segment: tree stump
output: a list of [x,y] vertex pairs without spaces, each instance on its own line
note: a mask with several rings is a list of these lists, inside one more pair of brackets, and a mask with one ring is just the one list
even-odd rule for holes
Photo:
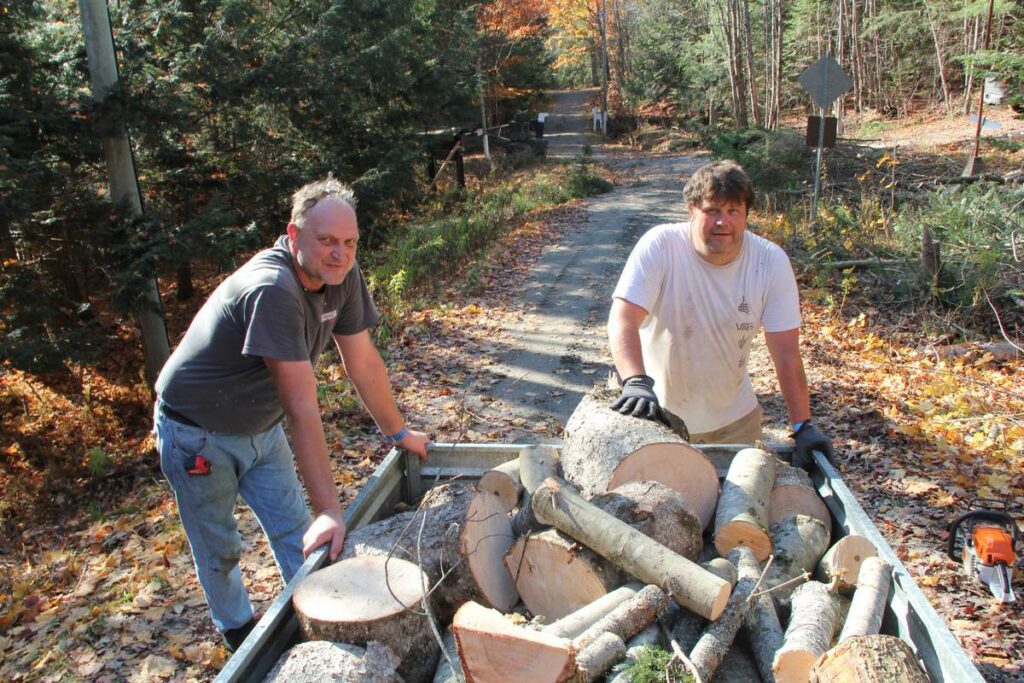
[[658,482],[644,481],[626,482],[612,491],[594,496],[590,502],[676,553],[691,560],[697,560],[703,548],[702,525],[694,510],[678,492]]
[[505,508],[506,512],[511,512],[519,502],[520,494],[523,489],[520,479],[519,470],[519,459],[517,458],[501,464],[484,473],[479,480],[477,486],[479,490],[488,492],[496,496]]
[[[767,588],[774,588],[791,580],[806,572],[812,573],[828,547],[830,536],[829,530],[817,519],[802,515],[794,515],[772,526],[773,543],[775,547],[775,557],[763,584]],[[779,605],[786,605],[796,585],[792,584],[772,592],[771,596]]]
[[516,590],[531,613],[542,616],[549,621],[557,620],[591,603],[622,583],[621,571],[610,562],[556,529],[547,529],[516,540],[504,559],[506,569],[514,581]]
[[438,648],[425,617],[419,613],[427,584],[427,578],[416,564],[398,558],[356,557],[339,562],[314,572],[299,582],[294,591],[292,600],[303,633],[308,640],[326,640],[363,645],[375,640],[388,647],[401,661],[397,672],[409,682],[428,680],[433,676],[438,654]]
[[461,604],[471,599],[504,611],[509,609],[519,600],[512,579],[502,562],[513,540],[510,521],[502,503],[493,495],[464,484],[451,483],[439,486],[427,492],[421,507],[363,527],[348,534],[341,557],[393,556],[415,562],[426,572],[434,589],[432,602],[442,623],[448,622]]
[[608,407],[617,397],[617,393],[602,389],[595,389],[584,397],[567,422],[561,456],[562,468],[566,479],[576,484],[586,498],[612,490],[629,481],[656,481],[680,493],[693,508],[705,529],[713,518],[718,492],[718,473],[710,459],[659,422],[622,415]]
[[878,634],[880,629],[891,583],[892,565],[877,557],[868,557],[861,564],[857,587],[844,625],[839,638],[840,642],[852,637]]
[[852,592],[856,588],[862,563],[866,558],[877,556],[877,550],[868,538],[859,535],[851,534],[838,540],[834,545],[829,548],[821,559],[817,572],[818,578],[827,583],[837,580],[837,589],[842,592]]
[[375,641],[369,642],[365,648],[349,644],[317,640],[299,643],[283,653],[276,664],[263,679],[263,683],[320,683],[324,681],[333,681],[339,683],[403,683],[395,671],[399,661],[398,657],[385,646]]
[[831,531],[832,519],[827,507],[815,489],[808,473],[801,468],[795,468],[784,462],[777,460],[774,486],[771,493],[769,507],[769,524],[775,524],[794,514],[801,514],[819,519]]
[[765,560],[772,553],[772,540],[769,532],[768,517],[768,507],[775,476],[775,455],[758,448],[744,448],[734,456],[723,484],[715,519],[715,545],[719,554],[725,558],[734,547],[744,546],[752,549],[758,562]]
[[776,654],[773,667],[777,683],[806,683],[817,659],[829,649],[838,624],[838,610],[834,597],[825,584],[813,580],[799,586],[793,593],[791,603],[792,608],[790,620],[785,633],[783,645]]
[[827,652],[814,665],[812,680],[818,683],[927,683],[929,678],[922,669],[911,647],[898,637],[886,635],[868,635],[849,638]]

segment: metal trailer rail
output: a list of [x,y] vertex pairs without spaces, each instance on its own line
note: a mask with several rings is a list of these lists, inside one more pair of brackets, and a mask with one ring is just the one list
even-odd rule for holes
[[[984,683],[984,679],[853,495],[823,454],[815,452],[811,472],[812,480],[833,517],[833,540],[850,533],[865,536],[876,546],[879,555],[893,566],[892,584],[881,632],[898,636],[910,645],[921,660],[931,679],[937,683]],[[421,464],[416,456],[394,449],[383,460],[345,511],[346,526],[351,530],[388,516],[398,502],[413,503],[428,488],[451,480],[472,481],[494,466],[514,458],[528,444],[434,444],[428,461]],[[274,665],[282,653],[303,639],[291,602],[292,593],[298,582],[327,563],[326,545],[311,554],[294,577],[273,602],[244,643],[234,654],[216,678],[214,683],[258,683]],[[732,457],[743,445],[694,445],[708,455],[723,477]],[[769,448],[785,458],[792,453],[792,445],[768,444]]]

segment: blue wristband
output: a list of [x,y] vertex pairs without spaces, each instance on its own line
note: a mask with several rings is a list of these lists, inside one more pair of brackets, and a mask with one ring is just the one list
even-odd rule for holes
[[409,430],[407,426],[403,426],[400,431],[393,435],[385,435],[385,439],[391,443],[395,444],[399,442],[405,438],[409,434]]
[[792,430],[794,434],[799,432],[800,430],[807,421],[808,420],[805,420],[794,423],[792,426]]

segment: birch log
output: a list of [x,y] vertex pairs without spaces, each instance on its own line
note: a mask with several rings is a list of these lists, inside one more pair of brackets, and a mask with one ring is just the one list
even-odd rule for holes
[[858,581],[860,569],[865,559],[876,556],[878,551],[867,537],[851,534],[840,539],[831,547],[827,551],[821,559],[817,573],[818,578],[824,582],[830,582],[837,579],[837,588],[842,592],[849,592],[855,590]]
[[740,546],[730,551],[728,560],[737,566],[739,578],[732,592],[725,610],[721,616],[710,624],[690,653],[689,658],[696,668],[701,680],[710,680],[730,648],[750,608],[749,596],[761,573],[758,563],[752,549],[744,546]]
[[546,478],[559,476],[560,464],[559,450],[554,447],[547,445],[533,445],[521,450],[519,454],[519,471],[520,481],[523,487],[521,494],[521,504],[512,521],[513,532],[516,537],[524,536],[532,531],[540,530],[542,526],[534,517],[530,500],[533,491],[541,485]]
[[613,664],[624,657],[626,653],[625,641],[631,639],[654,622],[659,612],[663,612],[669,602],[663,591],[656,586],[650,585],[643,588],[632,598],[622,603],[573,641],[573,647],[580,653],[577,658],[580,679],[586,681],[594,680],[608,669]]
[[813,669],[813,680],[819,683],[926,683],[930,680],[923,670],[910,646],[898,637],[887,635],[868,635],[849,638],[827,652],[818,660]]
[[840,642],[852,637],[878,634],[880,629],[891,583],[892,565],[877,557],[869,557],[864,560],[860,568],[857,587],[844,625],[839,638]]
[[815,489],[808,473],[801,468],[797,468],[777,459],[774,485],[771,493],[769,507],[769,524],[775,524],[794,514],[801,514],[819,519],[831,531],[832,519],[827,507]]
[[838,609],[834,597],[825,584],[815,581],[800,585],[793,593],[791,601],[791,617],[785,633],[783,645],[776,654],[773,667],[776,680],[780,683],[807,683],[813,666],[819,657],[830,649],[833,637],[838,625]]
[[633,598],[643,586],[636,583],[631,583],[619,587],[558,620],[543,627],[542,630],[552,635],[568,638],[574,638],[580,635],[621,604]]
[[[802,515],[794,515],[772,526],[772,534],[775,551],[775,556],[764,582],[765,588],[775,588],[807,572],[812,573],[828,547],[830,536],[828,529],[817,519]],[[797,584],[790,585],[771,592],[772,597],[779,605],[786,605]]]
[[702,525],[694,510],[678,492],[658,482],[648,481],[634,481],[623,484],[612,491],[591,497],[590,502],[676,553],[691,560],[697,560],[703,547]]
[[719,554],[725,558],[733,548],[743,545],[752,549],[758,561],[762,561],[771,554],[772,544],[768,522],[768,507],[774,478],[775,455],[757,448],[746,448],[735,454],[723,484],[715,519],[715,545]]
[[619,395],[615,392],[597,389],[586,395],[569,418],[563,437],[565,441],[561,455],[564,477],[578,486],[585,497],[613,490],[628,481],[657,481],[680,493],[696,512],[704,529],[713,518],[718,492],[718,473],[710,459],[659,422],[622,415],[608,407]]
[[505,508],[506,512],[511,512],[519,502],[520,493],[523,489],[520,479],[519,470],[519,459],[516,458],[493,468],[482,475],[477,485],[478,489],[495,495]]
[[[780,649],[784,641],[784,633],[776,610],[775,603],[770,594],[762,594],[752,599],[751,608],[746,616],[745,625],[748,635],[754,661],[761,678],[767,683],[774,683],[773,663],[776,652]],[[759,591],[766,587],[764,581]]]
[[589,683],[596,680],[615,664],[626,656],[627,648],[622,638],[612,632],[604,632],[599,637],[589,644],[576,655],[576,662],[577,672],[573,679],[574,682]]
[[659,586],[682,606],[712,620],[717,618],[724,609],[731,589],[730,584],[633,529],[628,525],[587,502],[565,482],[557,479],[548,479],[533,495],[532,505],[538,520],[554,526],[600,554],[642,582]]

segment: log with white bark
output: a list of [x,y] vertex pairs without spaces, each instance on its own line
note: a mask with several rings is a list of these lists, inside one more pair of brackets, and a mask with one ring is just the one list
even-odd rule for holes
[[397,672],[407,681],[429,680],[434,673],[439,649],[421,608],[421,602],[428,587],[425,575],[417,565],[402,559],[378,557],[357,557],[341,561],[311,573],[297,584],[292,599],[302,632],[308,640],[325,640],[363,645],[375,640],[388,647],[401,661]]
[[[626,642],[626,650],[623,659],[624,664],[634,662],[647,647],[665,647],[661,629],[658,624],[654,623]],[[630,683],[630,676],[625,673],[620,673],[608,679],[608,683]]]
[[619,661],[625,657],[627,649],[626,645],[622,638],[613,632],[604,632],[596,639],[590,643],[575,656],[577,672],[572,681],[583,683],[589,683],[596,680]]
[[643,586],[636,583],[631,583],[619,587],[571,613],[543,627],[542,630],[550,634],[567,638],[574,638],[580,635],[621,604],[633,598]]
[[573,640],[573,647],[578,651],[577,663],[580,679],[586,681],[594,680],[624,656],[626,652],[625,642],[632,638],[652,624],[660,613],[667,608],[668,598],[658,586],[649,585],[642,588],[635,596],[619,605],[608,614]]
[[858,582],[849,611],[839,638],[840,642],[852,637],[878,634],[880,629],[891,583],[892,565],[877,557],[869,557],[864,560],[860,568]]
[[928,683],[929,678],[922,669],[915,654],[908,644],[896,636],[876,634],[849,638],[827,652],[816,662],[812,674],[816,683]]
[[702,526],[693,509],[678,492],[658,482],[650,481],[626,482],[612,491],[591,497],[590,502],[687,559],[697,560],[703,547]]
[[558,449],[549,445],[532,445],[521,450],[519,454],[519,475],[522,486],[520,509],[515,514],[512,522],[513,532],[516,537],[520,537],[532,531],[540,530],[543,525],[536,521],[530,503],[530,496],[547,478],[559,476],[560,468],[560,457]]
[[592,602],[622,583],[622,574],[616,566],[598,554],[556,529],[547,529],[517,539],[505,557],[505,566],[512,577],[519,595],[530,612],[551,621],[559,619]]
[[727,582],[635,530],[631,527],[586,501],[565,482],[557,479],[548,479],[533,495],[532,503],[537,520],[554,526],[611,561],[630,575],[645,583],[659,586],[682,606],[712,620],[717,618],[725,608],[731,588]]
[[752,549],[744,546],[739,546],[730,551],[728,560],[737,567],[739,578],[732,592],[725,610],[721,616],[710,624],[688,656],[696,669],[701,680],[709,681],[730,648],[751,606],[750,595],[761,574],[761,569]]
[[520,494],[523,489],[520,479],[519,470],[519,459],[517,458],[501,464],[484,473],[480,478],[477,485],[478,489],[489,492],[496,496],[505,508],[505,512],[511,512],[519,502]]
[[745,448],[736,453],[729,467],[721,492],[716,513],[714,541],[718,554],[724,557],[735,547],[744,546],[752,549],[758,561],[766,559],[772,553],[772,542],[768,521],[768,507],[775,476],[776,456],[760,448]]
[[513,681],[532,681],[538,683],[555,683],[567,680],[575,674],[575,651],[569,639],[514,625],[499,612],[471,601],[463,605],[456,613],[452,624],[463,673],[467,683],[503,683]]
[[827,507],[814,487],[809,475],[805,470],[791,466],[777,459],[774,486],[771,493],[769,507],[769,524],[775,524],[794,514],[801,514],[819,519],[827,528],[831,530],[832,519]]
[[[748,635],[754,661],[761,678],[767,683],[773,683],[774,675],[772,668],[776,652],[780,649],[784,641],[784,633],[776,610],[775,603],[770,594],[764,593],[752,598],[750,610],[746,616],[744,625]],[[759,592],[766,587],[763,582]]]
[[834,597],[825,584],[815,581],[810,581],[799,586],[792,594],[790,620],[785,633],[783,645],[776,654],[773,667],[776,680],[780,683],[806,683],[809,679],[812,668],[819,657],[830,649],[838,625],[839,611]]
[[770,594],[779,605],[787,605],[790,596],[798,584],[792,583],[780,588],[779,587],[807,572],[812,574],[820,559],[828,547],[830,536],[829,530],[817,519],[802,515],[794,515],[771,527],[775,554],[764,583],[765,588],[779,588]]
[[443,484],[428,491],[419,509],[399,514],[351,532],[346,538],[341,557],[391,556],[415,562],[427,573],[431,586],[439,584],[432,594],[432,602],[442,623],[449,621],[457,608],[467,600],[475,600],[506,612],[519,600],[511,576],[502,561],[513,540],[510,520],[503,506],[494,495],[463,484]]
[[569,418],[563,437],[565,442],[561,454],[562,467],[565,478],[578,486],[585,497],[613,490],[628,481],[657,481],[679,492],[697,513],[704,529],[713,518],[719,486],[717,470],[709,458],[659,422],[622,415],[608,407],[618,396],[617,392],[597,389],[586,395]]
[[736,567],[726,559],[718,557],[699,564],[708,571],[728,582],[731,586],[735,586],[738,579]]
[[708,621],[688,610],[682,610],[671,629],[670,636],[680,647],[684,652],[689,653],[696,645],[707,626]]
[[822,582],[831,582],[836,579],[838,589],[843,592],[849,592],[855,590],[858,580],[860,569],[864,560],[877,555],[877,550],[868,538],[859,535],[851,534],[840,539],[831,547],[827,551],[821,559],[816,575]]
[[324,681],[334,681],[338,683],[402,683],[402,679],[396,674],[399,658],[385,646],[375,641],[369,642],[365,648],[345,643],[315,640],[297,644],[286,651],[263,679],[263,683],[320,683]]

